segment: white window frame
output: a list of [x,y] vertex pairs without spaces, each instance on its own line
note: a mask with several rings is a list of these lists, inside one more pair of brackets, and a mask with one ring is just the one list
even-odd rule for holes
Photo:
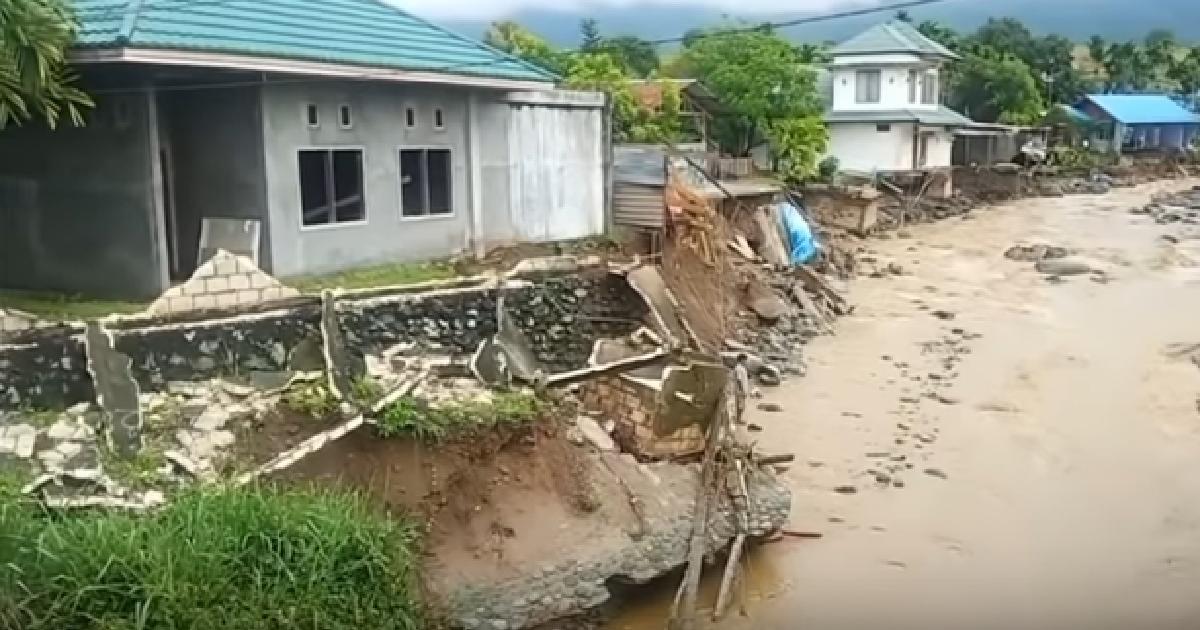
[[[939,90],[940,88],[938,74],[936,71],[930,70],[923,73],[920,94],[921,104],[928,105],[935,105],[939,103],[940,97]],[[927,95],[930,100],[925,100]]]
[[[881,69],[861,69],[855,71],[855,104],[880,104],[882,100],[883,72]],[[874,99],[870,99],[870,87],[872,82],[866,82],[866,95],[862,94],[863,82],[863,78],[869,75],[873,75],[876,80],[874,81],[875,89]]]
[[440,107],[434,107],[432,111],[432,128],[436,131],[446,131],[446,117],[445,108],[438,106]]
[[[296,147],[292,152],[294,156],[295,174],[294,178],[297,196],[297,209],[296,219],[301,232],[308,232],[368,226],[370,213],[368,206],[367,184],[368,162],[367,151],[365,145],[313,145]],[[338,151],[340,150],[358,150],[362,155],[362,173],[363,219],[358,221],[334,222],[315,225],[304,225],[303,193],[299,163],[299,153],[306,151]]]
[[[340,103],[337,112],[338,124],[340,128],[346,130],[353,129],[354,125],[354,113],[350,103]],[[347,114],[343,119],[343,113]]]
[[[301,107],[301,118],[306,128],[311,129],[319,129],[321,126],[320,108],[318,104],[310,102],[304,102]],[[309,114],[310,107],[315,112],[316,116],[316,122],[314,123],[310,121]]]
[[419,113],[418,109],[415,105],[407,104],[404,106],[405,128],[411,130],[419,128]]
[[[455,150],[452,146],[435,144],[404,144],[396,146],[394,153],[397,168],[396,173],[396,183],[398,187],[398,216],[402,222],[416,222],[452,219],[458,215],[457,208],[457,200],[454,192],[455,174]],[[448,189],[450,212],[439,214],[428,214],[417,216],[407,216],[404,212],[403,170],[401,152],[408,150],[445,150],[449,152],[450,162],[449,174],[450,180]],[[428,185],[425,193],[428,195]]]

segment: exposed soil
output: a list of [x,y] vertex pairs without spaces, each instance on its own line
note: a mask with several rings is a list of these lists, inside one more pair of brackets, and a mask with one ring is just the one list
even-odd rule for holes
[[296,411],[280,403],[272,412],[257,420],[250,426],[242,426],[237,429],[237,440],[234,447],[234,459],[240,467],[251,468],[264,464],[280,454],[295,447],[308,438],[333,428],[343,420],[335,414],[324,417],[316,417]]
[[625,500],[620,489],[593,475],[593,454],[564,439],[557,420],[545,420],[529,427],[484,432],[434,447],[409,438],[382,439],[371,426],[365,426],[276,476],[285,481],[330,484],[365,492],[388,511],[421,517],[426,527],[427,577],[434,592],[443,592],[466,583],[491,582],[511,578],[553,559],[559,551],[569,553],[579,534],[603,527],[614,517],[628,519],[628,515],[596,513],[600,504],[620,506]]

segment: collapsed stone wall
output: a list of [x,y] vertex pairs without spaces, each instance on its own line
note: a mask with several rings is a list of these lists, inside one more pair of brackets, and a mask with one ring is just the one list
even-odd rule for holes
[[981,201],[1000,201],[1014,199],[1023,195],[1022,176],[1017,170],[1007,171],[1002,169],[967,167],[956,167],[953,176],[954,186],[962,196]]
[[[622,277],[600,268],[579,273],[558,273],[496,285],[487,284],[363,298],[352,296],[337,299],[338,315],[349,349],[362,354],[378,354],[381,350],[404,342],[461,354],[473,353],[481,341],[497,332],[496,309],[502,295],[507,310],[551,372],[585,367],[595,341],[604,336],[626,336],[641,326],[648,308]],[[132,359],[132,374],[145,392],[161,391],[170,381],[196,381],[254,372],[322,369],[319,304],[313,299],[283,308],[179,323],[139,320],[116,321],[108,324],[117,350]],[[16,339],[0,343],[0,408],[60,409],[95,398],[86,366],[80,325],[49,329],[28,331]]]

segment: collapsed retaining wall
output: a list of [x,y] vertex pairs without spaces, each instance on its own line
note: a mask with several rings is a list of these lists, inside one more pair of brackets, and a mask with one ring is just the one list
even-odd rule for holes
[[[445,284],[449,288],[423,287],[369,297],[347,295],[337,299],[337,314],[349,348],[364,355],[401,343],[455,353],[469,354],[497,330],[497,309],[503,297],[504,307],[532,344],[535,353],[552,373],[585,367],[595,341],[601,337],[627,335],[640,327],[648,308],[621,276],[598,267],[567,273],[555,273],[461,286],[461,280]],[[169,381],[200,381],[222,376],[289,370],[323,370],[320,302],[304,297],[282,307],[192,321],[139,318],[108,322],[117,350],[131,358],[133,375],[145,392],[162,391]],[[94,399],[94,389],[86,367],[81,324],[21,332],[0,344],[0,409],[59,409]]]

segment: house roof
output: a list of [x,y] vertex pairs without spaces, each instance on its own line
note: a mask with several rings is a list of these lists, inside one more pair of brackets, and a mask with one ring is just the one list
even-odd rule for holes
[[464,36],[458,35],[380,0],[73,0],[80,25],[77,47],[84,50],[141,49],[233,54],[254,58],[293,60],[350,66],[536,82],[552,82],[556,78],[552,73]]
[[911,109],[848,111],[830,111],[825,114],[826,123],[868,123],[913,122],[928,125],[969,127],[975,124],[972,120],[945,106],[940,106],[935,110]]
[[1143,94],[1093,94],[1084,97],[1119,123],[1127,124],[1200,124],[1200,117],[1178,104],[1167,96]]
[[932,56],[950,59],[957,59],[958,55],[921,33],[909,23],[899,20],[894,20],[889,22],[876,25],[834,47],[831,52],[832,56],[901,53],[907,53],[922,56]]

